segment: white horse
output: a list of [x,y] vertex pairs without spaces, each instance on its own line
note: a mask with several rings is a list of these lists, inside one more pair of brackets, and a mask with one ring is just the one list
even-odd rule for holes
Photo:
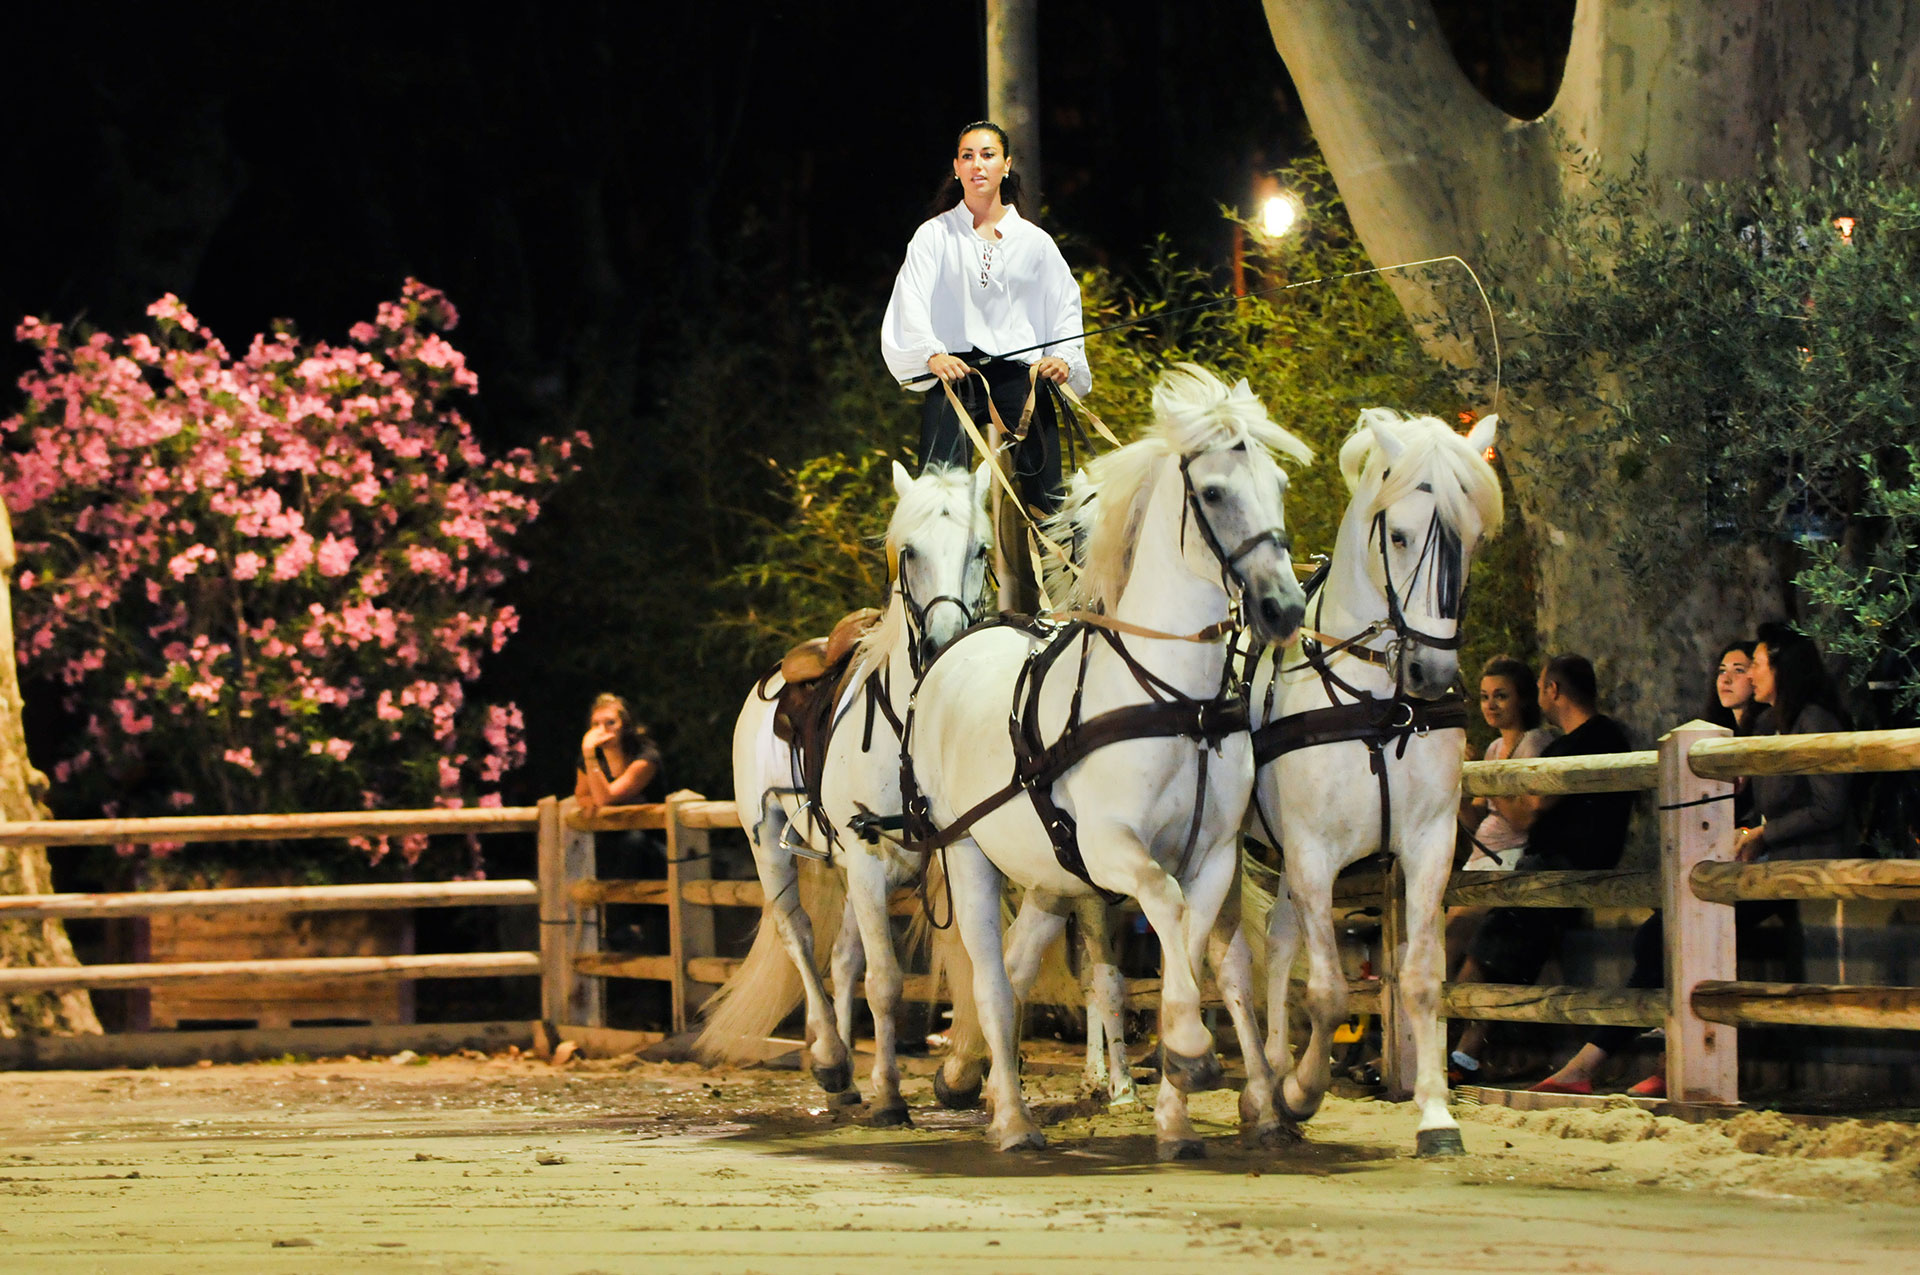
[[[1001,953],[1001,874],[1028,890],[1030,924],[1008,955],[1016,966],[1053,941],[1074,901],[1101,891],[1135,897],[1162,942],[1162,1079],[1155,1129],[1162,1157],[1195,1155],[1201,1147],[1186,1113],[1186,1092],[1214,1087],[1222,1072],[1200,1013],[1199,969],[1236,870],[1237,834],[1254,778],[1250,740],[1240,722],[1245,707],[1224,640],[1237,605],[1261,642],[1288,639],[1305,608],[1281,522],[1285,479],[1271,453],[1309,460],[1308,447],[1271,421],[1244,381],[1231,389],[1196,365],[1180,365],[1156,386],[1151,434],[1094,462],[1091,477],[1100,502],[1073,602],[1104,615],[1045,637],[1015,625],[978,629],[942,653],[922,680],[908,728],[911,771],[934,827],[943,829],[956,925],[973,969],[973,989],[992,1060],[990,1138],[1003,1150],[1044,1145],[1021,1094],[1012,985]],[[1246,961],[1230,961],[1223,945],[1216,962],[1223,985],[1246,979]],[[1055,521],[1061,536],[1072,534],[1072,506]]]
[[[985,506],[987,471],[934,466],[915,480],[896,462],[892,477],[899,501],[886,536],[891,590],[883,616],[861,641],[840,694],[821,779],[819,808],[806,808],[793,747],[774,736],[772,696],[782,684],[778,674],[748,696],[733,735],[734,784],[766,902],[754,945],[694,1048],[703,1058],[742,1059],[792,1007],[794,998],[783,965],[797,972],[806,1004],[806,1053],[815,1078],[829,1094],[850,1094],[853,991],[864,971],[876,1042],[871,1101],[876,1125],[908,1124],[908,1111],[899,1091],[894,1019],[903,981],[886,914],[889,893],[913,879],[920,863],[883,835],[863,844],[860,829],[900,815],[900,741],[895,725],[904,718],[920,668],[975,619],[993,543]],[[802,855],[829,860],[849,876],[845,914],[832,952],[836,1003],[832,1015],[815,963],[812,922],[803,904],[796,846]]]
[[1424,1155],[1461,1153],[1459,1128],[1448,1112],[1439,1000],[1443,966],[1441,902],[1451,869],[1463,758],[1464,704],[1446,698],[1455,683],[1465,582],[1474,552],[1502,523],[1501,487],[1484,454],[1494,441],[1498,417],[1484,416],[1464,438],[1435,417],[1411,419],[1379,407],[1363,412],[1339,456],[1351,497],[1323,584],[1312,599],[1300,648],[1262,658],[1250,696],[1261,768],[1245,831],[1259,840],[1281,842],[1286,888],[1268,920],[1269,1065],[1286,1073],[1288,974],[1304,927],[1309,967],[1306,999],[1313,1032],[1303,1054],[1282,1083],[1278,1104],[1296,1122],[1315,1113],[1330,1082],[1330,1034],[1345,1015],[1346,991],[1332,921],[1331,886],[1340,869],[1370,854],[1390,850],[1403,868],[1408,934],[1396,977],[1411,1022],[1417,1059],[1418,1151]]

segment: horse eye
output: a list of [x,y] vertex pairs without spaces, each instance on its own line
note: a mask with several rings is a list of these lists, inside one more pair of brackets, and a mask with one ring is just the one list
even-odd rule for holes
[[974,556],[977,560],[986,560],[990,554],[990,546],[982,545],[976,549]]
[[1392,545],[1396,548],[1405,548],[1408,544],[1408,538],[1403,532],[1392,532],[1390,537]]
[[1210,485],[1204,488],[1201,494],[1203,501],[1209,504],[1218,504],[1223,498],[1223,490],[1217,486]]

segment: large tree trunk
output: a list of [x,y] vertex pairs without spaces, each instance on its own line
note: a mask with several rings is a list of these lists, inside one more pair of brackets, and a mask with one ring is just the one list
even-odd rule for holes
[[[10,521],[0,504],[0,814],[7,822],[45,818],[47,813],[37,798],[45,791],[46,777],[30,765],[26,748],[12,626],[10,586],[15,557]],[[99,1034],[102,1029],[85,991],[0,997],[0,1039],[21,1034],[74,1033]],[[55,921],[37,922],[0,922],[0,967],[73,966],[78,963],[62,923]],[[44,847],[0,848],[0,894],[48,893],[52,890],[51,872]]]
[[[1600,172],[1619,174],[1644,159],[1650,187],[1675,208],[1687,186],[1751,176],[1779,133],[1783,157],[1835,151],[1862,137],[1867,110],[1907,102],[1915,92],[1920,12],[1898,0],[1701,4],[1694,0],[1579,0],[1562,84],[1552,107],[1536,121],[1515,120],[1480,96],[1455,61],[1427,0],[1264,0],[1270,27],[1361,240],[1377,265],[1453,254],[1482,262],[1486,243],[1521,236],[1523,257],[1504,281],[1518,293],[1554,247],[1543,233],[1524,238]],[[1550,402],[1508,403],[1506,456],[1536,553],[1539,631],[1552,650],[1578,650],[1597,659],[1605,704],[1643,732],[1658,732],[1691,714],[1702,697],[1713,645],[1787,609],[1778,567],[1758,548],[1703,552],[1692,579],[1660,582],[1655,606],[1625,578],[1609,549],[1618,512],[1601,488],[1572,495],[1537,462],[1556,432],[1582,427]],[[1488,353],[1426,328],[1429,349],[1459,365],[1490,365]],[[1388,276],[1411,315],[1430,314],[1434,301],[1418,278]],[[1899,113],[1896,154],[1913,155],[1917,117]]]

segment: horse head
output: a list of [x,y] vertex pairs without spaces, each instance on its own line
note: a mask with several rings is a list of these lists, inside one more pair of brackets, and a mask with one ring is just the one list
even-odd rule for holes
[[887,541],[891,585],[902,602],[914,666],[920,668],[978,618],[992,547],[992,530],[986,511],[988,475],[984,465],[970,474],[965,468],[933,465],[915,479],[896,461],[893,465],[893,483],[899,501],[888,528]]
[[1486,415],[1463,437],[1435,417],[1408,418],[1387,408],[1364,410],[1340,454],[1342,472],[1353,495],[1341,530],[1338,554],[1352,563],[1356,554],[1365,565],[1360,568],[1377,598],[1380,628],[1392,634],[1391,670],[1399,687],[1417,698],[1438,698],[1456,682],[1466,581],[1472,557],[1481,541],[1498,530],[1504,512],[1498,479],[1484,455],[1495,440],[1498,417]]
[[1197,364],[1180,364],[1162,377],[1154,392],[1155,417],[1170,445],[1177,447],[1184,498],[1181,541],[1188,568],[1199,577],[1217,576],[1257,640],[1285,645],[1296,635],[1305,611],[1305,599],[1294,570],[1283,516],[1287,476],[1275,460],[1275,451],[1304,463],[1313,455],[1304,443],[1268,419],[1265,409],[1243,378],[1231,388]]

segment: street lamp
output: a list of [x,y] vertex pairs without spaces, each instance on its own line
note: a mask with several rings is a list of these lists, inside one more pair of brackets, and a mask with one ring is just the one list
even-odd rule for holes
[[1280,193],[1267,196],[1262,203],[1260,217],[1261,232],[1268,238],[1280,238],[1293,228],[1300,215],[1300,209],[1297,200],[1289,194]]
[[[1268,244],[1283,237],[1298,226],[1305,213],[1298,197],[1282,189],[1277,179],[1269,174],[1255,177],[1252,194],[1258,211],[1252,222],[1255,233]],[[1235,220],[1233,237],[1233,289],[1236,296],[1246,296],[1245,266],[1245,223]]]

